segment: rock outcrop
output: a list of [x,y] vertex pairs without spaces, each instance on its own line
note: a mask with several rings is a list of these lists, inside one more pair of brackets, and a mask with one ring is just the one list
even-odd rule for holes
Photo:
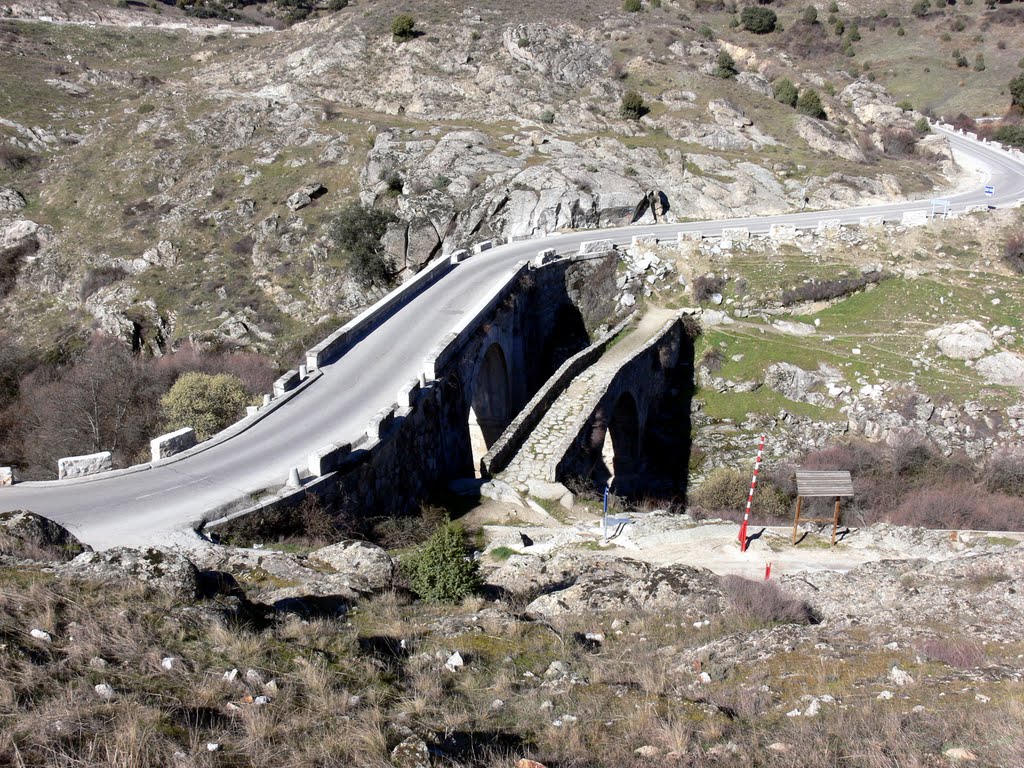
[[22,510],[0,513],[0,555],[35,560],[49,560],[68,561],[89,549],[64,527],[49,519],[28,511]]
[[85,552],[57,569],[57,574],[89,581],[122,581],[127,578],[182,600],[193,600],[198,596],[200,582],[198,570],[191,560],[177,552],[163,547],[151,547],[142,549],[115,548],[98,552]]

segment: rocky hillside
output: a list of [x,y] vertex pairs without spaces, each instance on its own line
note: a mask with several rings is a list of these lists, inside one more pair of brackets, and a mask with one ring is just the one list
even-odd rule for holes
[[[30,346],[47,346],[62,334],[95,326],[157,354],[185,340],[232,343],[277,353],[301,342],[313,326],[353,312],[374,297],[349,274],[346,255],[329,237],[329,222],[353,199],[398,214],[385,237],[386,253],[399,280],[434,255],[491,235],[509,239],[569,228],[878,202],[949,183],[955,171],[943,142],[916,134],[920,114],[894,101],[880,85],[787,51],[784,39],[731,30],[718,11],[708,11],[714,30],[702,21],[702,12],[668,2],[635,14],[609,1],[566,12],[515,4],[499,7],[353,5],[277,32],[211,25],[139,11],[135,27],[129,10],[66,5],[57,23],[2,20],[4,97],[0,98],[4,247],[2,316],[5,331]],[[819,97],[823,110],[810,117],[773,98],[773,84],[783,77]],[[403,41],[391,35],[391,18],[404,9],[416,15],[415,31]],[[48,5],[11,5],[9,17],[50,17]],[[622,111],[623,97],[638,92],[640,107]],[[734,65],[719,66],[724,51]]]
[[7,714],[0,725],[0,753],[5,763],[35,765],[93,764],[214,766],[277,765],[506,766],[768,766],[1020,764],[1022,644],[1021,557],[1004,545],[969,549],[957,556],[919,538],[918,559],[869,563],[845,574],[822,571],[757,582],[684,565],[656,565],[575,546],[541,555],[493,550],[483,560],[485,590],[455,606],[423,602],[405,589],[389,553],[366,543],[342,542],[301,555],[217,546],[187,555],[166,548],[81,553],[65,530],[18,512],[0,521],[0,698]]

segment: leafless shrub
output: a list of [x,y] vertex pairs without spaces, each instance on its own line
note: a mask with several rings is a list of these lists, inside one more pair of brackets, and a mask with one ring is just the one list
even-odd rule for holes
[[102,288],[106,287],[122,279],[127,276],[127,272],[120,266],[104,265],[87,270],[79,292],[80,299],[84,301]]
[[781,302],[784,307],[800,302],[829,300],[849,295],[864,288],[868,285],[877,283],[887,278],[886,274],[874,271],[857,276],[851,276],[827,280],[812,280],[804,283],[794,288],[785,290],[782,295]]
[[1020,275],[1024,275],[1024,230],[1013,234],[1008,237],[1004,245],[1003,254],[1003,260],[1012,271]]
[[953,637],[929,639],[920,646],[920,653],[928,659],[938,661],[959,669],[973,669],[979,667],[986,659],[984,647],[978,642],[961,636]]
[[887,516],[895,524],[949,529],[1017,530],[1024,526],[1024,499],[988,492],[983,488],[972,483],[954,482],[919,487],[907,492],[899,506]]
[[694,278],[692,282],[691,289],[694,300],[699,303],[709,301],[714,294],[720,294],[727,282],[726,278],[712,274],[699,276]]
[[807,624],[816,623],[817,619],[810,605],[803,601],[786,594],[774,582],[753,580],[733,575],[722,578],[721,583],[733,615],[742,621],[757,625],[784,624]]
[[880,136],[885,153],[891,156],[898,157],[903,157],[911,155],[914,153],[918,137],[912,130],[888,127],[881,130]]
[[29,166],[33,165],[36,160],[36,156],[26,150],[7,144],[0,144],[0,170],[11,171],[17,171]]
[[988,462],[985,468],[984,477],[985,486],[991,492],[1015,496],[1024,497],[1024,454],[1017,452],[1004,451],[994,455]]
[[720,371],[723,366],[726,357],[719,347],[711,347],[705,351],[700,360],[700,367],[704,368],[710,372],[714,373]]

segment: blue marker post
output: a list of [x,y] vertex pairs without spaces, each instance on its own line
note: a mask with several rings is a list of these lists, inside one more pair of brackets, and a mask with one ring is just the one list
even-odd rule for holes
[[609,488],[607,484],[604,489],[603,502],[603,518],[602,523],[603,539],[603,543],[607,544],[607,528],[608,514],[609,492]]

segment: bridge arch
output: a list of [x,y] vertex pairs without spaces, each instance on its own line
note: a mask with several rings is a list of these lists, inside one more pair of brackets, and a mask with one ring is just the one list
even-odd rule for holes
[[638,472],[642,453],[642,428],[640,412],[635,397],[627,391],[620,394],[611,410],[608,420],[601,452],[604,466],[615,479],[618,486],[628,485],[630,478]]
[[479,474],[481,459],[513,419],[511,385],[506,354],[500,342],[493,342],[487,347],[473,375],[468,423],[474,470]]

